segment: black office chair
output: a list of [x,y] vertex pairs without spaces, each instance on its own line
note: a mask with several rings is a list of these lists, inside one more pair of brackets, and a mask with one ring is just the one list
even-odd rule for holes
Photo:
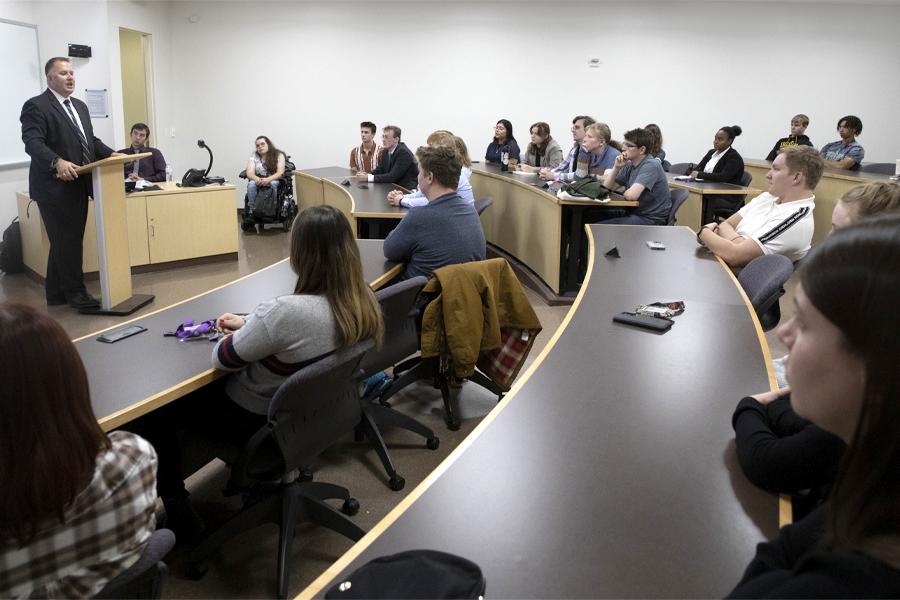
[[[377,291],[376,296],[381,306],[384,322],[384,345],[380,351],[374,350],[366,354],[360,365],[362,379],[390,368],[416,353],[419,348],[419,334],[416,322],[418,314],[417,300],[422,289],[428,281],[426,277],[418,276]],[[401,427],[424,437],[428,448],[433,450],[439,447],[439,439],[432,430],[414,419],[391,408],[387,402],[377,402],[373,399],[362,399],[362,419],[359,432],[368,438],[378,454],[388,476],[390,489],[397,491],[403,489],[406,481],[396,472],[380,430],[384,426]]]
[[896,165],[892,163],[871,163],[865,164],[866,163],[860,165],[859,171],[862,172],[875,173],[893,175],[896,169]]
[[675,175],[689,175],[694,165],[693,163],[672,163],[670,165],[669,172]]
[[[347,489],[333,484],[296,479],[285,484],[280,480],[309,466],[317,456],[344,434],[354,429],[360,422],[361,412],[357,386],[358,368],[363,355],[375,346],[371,339],[339,350],[291,375],[279,388],[269,404],[268,421],[245,445],[222,457],[232,468],[227,490],[238,491],[245,496],[244,507],[208,536],[190,553],[188,575],[194,578],[201,578],[206,572],[205,560],[219,547],[238,534],[266,523],[278,524],[280,532],[277,568],[277,593],[279,598],[286,597],[295,527],[299,519],[312,521],[356,541],[366,533],[344,514],[353,515],[359,510],[358,502],[350,496]],[[343,514],[325,502],[326,499],[341,499]]]
[[785,293],[784,286],[794,271],[794,266],[788,257],[782,255],[774,254],[760,256],[750,262],[741,272],[738,279],[749,299],[758,317],[764,331],[768,331],[777,326],[781,317],[779,299]]
[[689,195],[689,190],[670,188],[671,209],[668,220],[667,225],[672,226],[676,225],[677,220],[676,215],[681,206],[687,199]]
[[474,206],[479,216],[489,207],[493,204],[493,198],[488,196],[489,197],[479,198],[475,199]]
[[[708,212],[711,212],[711,217],[706,218],[702,221],[706,223],[714,221],[717,222],[725,221],[739,210],[744,204],[747,197],[746,195],[737,196],[733,195],[717,195],[715,196],[708,196],[707,203],[708,207]],[[747,188],[752,182],[752,174],[745,170],[742,175],[740,185]]]
[[116,598],[133,599],[157,599],[161,597],[163,585],[168,569],[163,559],[175,544],[175,534],[169,529],[159,529],[152,534],[144,551],[137,562],[108,582],[94,598],[112,599]]

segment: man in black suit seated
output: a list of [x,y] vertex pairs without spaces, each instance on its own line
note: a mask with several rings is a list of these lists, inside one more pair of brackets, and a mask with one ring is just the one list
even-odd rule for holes
[[94,135],[88,109],[84,102],[70,97],[75,89],[74,71],[68,58],[53,57],[45,65],[48,88],[45,92],[26,101],[21,111],[22,138],[31,161],[29,175],[29,194],[38,204],[50,243],[45,285],[47,305],[67,304],[76,309],[91,309],[100,307],[99,301],[88,294],[84,285],[82,266],[82,246],[88,207],[88,198],[92,191],[91,176],[77,174],[76,167],[117,154]]
[[135,123],[130,130],[131,147],[118,151],[124,154],[137,154],[149,152],[153,155],[148,158],[138,159],[131,163],[124,166],[124,171],[125,178],[131,181],[142,179],[149,182],[162,182],[166,180],[166,162],[160,150],[146,145],[150,134],[149,127],[143,123]]
[[414,189],[417,184],[418,168],[414,156],[405,144],[401,142],[401,130],[398,126],[388,125],[383,128],[382,140],[383,150],[377,167],[370,173],[359,172],[354,176],[361,181],[381,183],[394,183],[408,190]]

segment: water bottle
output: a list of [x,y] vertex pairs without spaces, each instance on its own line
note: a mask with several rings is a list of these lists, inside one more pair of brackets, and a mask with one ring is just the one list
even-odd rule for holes
[[173,181],[173,169],[171,165],[167,164],[165,169],[166,175],[166,181],[169,182]]
[[508,147],[503,147],[500,157],[501,159],[501,171],[505,172],[509,170],[509,154]]

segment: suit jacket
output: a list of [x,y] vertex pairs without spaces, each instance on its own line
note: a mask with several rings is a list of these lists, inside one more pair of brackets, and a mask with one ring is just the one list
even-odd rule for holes
[[715,151],[714,149],[709,150],[700,163],[694,169],[700,173],[698,177],[707,181],[729,183],[740,185],[744,170],[744,163],[742,158],[738,152],[731,146],[720,159],[715,166],[712,173],[703,173],[703,170]]
[[415,189],[417,185],[418,168],[413,154],[405,144],[400,142],[392,155],[386,149],[382,153],[378,165],[372,172],[374,182],[383,183],[395,183],[409,190]]
[[[47,89],[44,93],[29,99],[23,106],[20,118],[22,126],[22,137],[27,154],[31,157],[29,176],[29,195],[38,202],[61,202],[79,199],[91,190],[89,176],[81,176],[73,182],[66,182],[55,177],[56,170],[50,164],[58,157],[76,164],[82,164],[82,147],[74,124],[51,90]],[[94,155],[91,160],[106,158],[114,152],[94,135],[90,116],[85,103],[70,96],[71,102],[81,121],[88,144]]]
[[[145,146],[140,152],[150,152],[153,156],[139,160],[138,169],[139,176],[150,182],[162,182],[166,180],[166,162],[160,150],[156,148]],[[134,163],[129,163],[124,165],[124,177],[128,177],[133,171]],[[117,151],[121,153],[131,155],[138,153],[133,147],[129,147]]]

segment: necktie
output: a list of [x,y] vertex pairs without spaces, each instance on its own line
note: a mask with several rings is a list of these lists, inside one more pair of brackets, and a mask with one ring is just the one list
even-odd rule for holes
[[570,172],[574,173],[576,171],[578,159],[580,154],[581,149],[580,144],[576,144],[574,148],[574,152],[572,161],[570,167]]
[[[134,175],[139,175],[139,164],[141,159],[136,159],[133,164],[132,173]],[[134,150],[135,155],[136,154],[143,152],[143,148],[138,148]]]
[[79,126],[69,99],[68,98],[63,102],[68,112],[75,130],[79,138],[82,149],[82,159],[84,165],[91,162],[92,155],[91,153],[85,137]]

